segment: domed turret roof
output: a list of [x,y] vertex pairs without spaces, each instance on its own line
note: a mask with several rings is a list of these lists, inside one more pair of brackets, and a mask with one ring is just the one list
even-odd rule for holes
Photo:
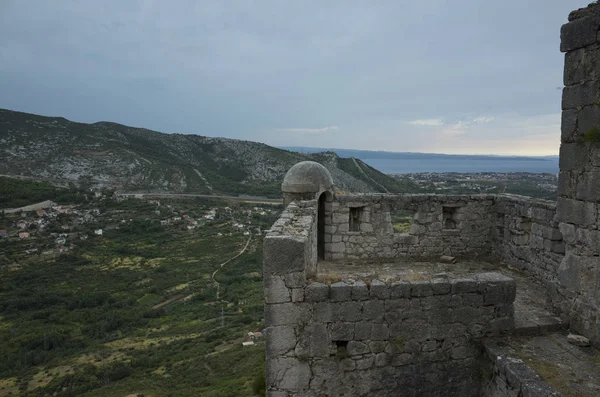
[[316,193],[322,190],[331,190],[333,187],[333,180],[329,171],[322,165],[316,162],[310,161],[302,161],[291,167],[285,176],[282,185],[282,191],[286,193]]

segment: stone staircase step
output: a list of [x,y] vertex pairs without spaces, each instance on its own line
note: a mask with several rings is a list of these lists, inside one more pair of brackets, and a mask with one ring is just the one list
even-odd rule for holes
[[526,317],[521,313],[515,312],[515,327],[512,333],[516,335],[540,336],[559,331],[564,330],[568,328],[568,324],[563,322],[560,318],[554,316],[540,317]]

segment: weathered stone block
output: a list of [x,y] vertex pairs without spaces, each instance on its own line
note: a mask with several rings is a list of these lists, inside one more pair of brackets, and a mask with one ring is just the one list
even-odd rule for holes
[[397,366],[406,366],[414,363],[415,361],[414,356],[411,354],[407,353],[403,353],[401,354],[395,355],[391,357],[391,365],[396,367]]
[[409,234],[412,235],[422,235],[427,233],[427,227],[416,223],[412,223],[410,227]]
[[438,279],[433,279],[431,282],[431,286],[433,294],[436,295],[449,294],[451,291],[451,285],[448,279],[442,278],[436,278]]
[[378,367],[383,367],[389,365],[389,356],[385,353],[382,352],[375,355],[375,366]]
[[265,276],[264,280],[265,296],[265,302],[269,304],[270,303],[282,303],[291,301],[291,296],[290,291],[285,285],[283,278],[280,276],[274,275],[276,276]]
[[528,245],[530,240],[530,236],[521,232],[522,233],[514,234],[512,236],[512,243],[516,245],[521,246]]
[[513,315],[508,317],[504,317],[491,319],[488,324],[488,334],[498,334],[506,332],[514,329],[514,319]]
[[557,203],[557,220],[560,222],[570,223],[578,225],[589,225],[594,224],[596,219],[595,206],[593,203],[587,203],[583,201],[576,200],[559,197]]
[[368,345],[362,342],[356,341],[349,341],[347,347],[347,351],[350,356],[362,355],[365,354],[370,353],[370,350]]
[[305,326],[300,332],[298,338],[298,342],[295,349],[295,353],[298,358],[328,357],[330,353],[330,343],[329,336],[326,325],[321,323],[313,323]]
[[578,170],[582,169],[587,162],[587,148],[583,145],[576,143],[563,143],[560,147],[559,167],[561,171],[567,171]]
[[266,387],[271,387],[291,391],[300,391],[308,389],[311,376],[311,371],[308,363],[295,358],[282,357],[273,359],[271,365],[267,365],[267,379],[269,383]]
[[269,396],[267,397],[289,397],[288,393],[284,391],[269,390],[267,395]]
[[563,78],[565,86],[573,85],[578,83],[596,78],[595,61],[596,54],[594,50],[590,48],[580,48],[565,54],[565,59],[564,74]]
[[356,369],[356,365],[355,361],[350,358],[345,358],[347,359],[343,359],[340,363],[340,369],[345,372],[352,371],[353,371]]
[[421,297],[430,296],[434,294],[432,289],[431,282],[427,280],[418,280],[410,282],[410,293],[412,297]]
[[590,105],[595,104],[598,100],[600,92],[597,81],[590,81],[577,85],[576,85],[563,88],[562,103],[562,109],[578,109]]
[[354,323],[342,322],[336,322],[329,325],[330,336],[332,341],[348,341],[353,340],[355,336],[354,334],[355,328]]
[[307,304],[303,303],[279,303],[275,304],[267,304],[265,308],[265,326],[292,325],[300,321],[307,321],[310,314]]
[[371,339],[374,341],[383,341],[388,339],[389,337],[389,330],[387,324],[383,323],[374,323],[372,324],[371,333]]
[[410,283],[402,281],[398,281],[400,282],[395,282],[391,284],[390,289],[390,297],[391,299],[402,298],[407,298],[411,296],[411,287]]
[[316,282],[313,282],[308,285],[305,290],[305,300],[308,302],[319,302],[326,301],[329,297],[329,287],[328,285]]
[[369,290],[365,282],[359,280],[355,282],[352,286],[352,291],[351,296],[353,300],[365,300],[369,298]]
[[[581,200],[587,201],[600,202],[600,171],[587,171],[579,177],[577,186],[576,191],[576,197]],[[596,219],[590,219],[589,222],[594,223]]]
[[[584,135],[594,128],[600,128],[600,106],[596,105],[587,106],[580,110],[577,117],[577,128],[578,134],[574,136],[576,138],[580,137]],[[579,144],[583,149],[588,149],[583,145]],[[587,161],[587,155],[586,158]]]
[[371,323],[363,321],[362,321],[355,323],[355,339],[358,340],[371,340]]
[[357,302],[345,302],[341,304],[337,316],[338,320],[343,321],[350,321],[348,322],[360,321],[362,318],[362,307],[361,303]]
[[327,302],[319,302],[314,304],[313,309],[313,319],[314,321],[326,323],[334,321],[334,315],[339,309],[339,304],[335,303]]
[[586,46],[596,42],[599,23],[597,16],[587,16],[562,25],[560,35],[561,39],[560,50],[564,52],[572,51]]
[[285,274],[283,278],[286,286],[289,288],[301,288],[305,286],[306,284],[306,274],[305,270],[300,272],[294,272],[286,274]]
[[583,259],[579,256],[567,253],[565,257],[561,262],[559,267],[557,276],[559,281],[560,281],[561,285],[573,291],[580,291],[580,268],[583,263]]
[[561,171],[559,174],[558,191],[558,195],[564,197],[575,197],[576,193],[576,181],[574,172]]
[[351,300],[352,289],[352,285],[344,282],[338,282],[331,285],[330,290],[330,294],[331,300],[335,302],[338,301],[347,301]]
[[[577,241],[579,241],[586,249],[595,253],[600,253],[600,231],[596,230],[591,230],[579,228],[576,233],[577,237]],[[600,265],[600,258],[599,263]]]
[[264,240],[264,271],[265,275],[284,275],[293,272],[300,272],[305,270],[305,253],[306,247],[303,239],[286,236],[267,236]]
[[462,278],[459,278],[450,280],[451,285],[453,294],[459,294],[466,293],[477,292],[478,288],[478,283],[474,279]]
[[385,350],[386,342],[382,341],[372,341],[368,343],[370,349],[372,353],[380,353],[384,351]]
[[294,288],[292,289],[291,290],[291,294],[292,302],[304,302],[305,297],[304,294],[304,289],[302,288]]
[[534,235],[530,237],[530,247],[533,249],[543,250],[544,248],[544,241],[543,237]]
[[386,284],[379,280],[372,280],[371,282],[369,294],[371,298],[384,299],[389,299],[390,295],[389,289],[387,285],[388,284]]
[[384,302],[380,300],[371,300],[363,303],[363,318],[368,321],[382,321],[384,317],[385,310],[384,306]]
[[375,357],[374,355],[370,354],[369,355],[363,356],[363,357],[356,360],[356,369],[359,370],[365,370],[372,367],[374,363]]
[[334,243],[326,243],[326,245],[325,249],[330,252],[335,253],[341,253],[345,252],[346,248],[345,244],[341,242],[336,242]]
[[561,125],[561,142],[568,143],[575,142],[576,138],[577,130],[577,123],[578,109],[570,109],[568,110],[563,110],[562,114]]
[[462,294],[462,304],[466,306],[473,306],[478,307],[482,306],[484,302],[484,298],[481,294],[475,293],[464,293],[466,294]]
[[293,326],[282,326],[268,327],[266,330],[266,350],[268,356],[273,357],[279,356],[287,353],[293,350],[297,341]]
[[360,226],[360,231],[363,232],[367,233],[371,233],[373,232],[373,228],[372,224],[368,223],[361,223]]
[[566,251],[566,247],[564,243],[560,242],[552,242],[550,249],[551,252],[559,254],[564,254]]

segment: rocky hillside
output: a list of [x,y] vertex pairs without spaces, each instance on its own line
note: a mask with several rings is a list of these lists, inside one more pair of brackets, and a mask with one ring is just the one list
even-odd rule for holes
[[255,142],[195,135],[169,134],[107,122],[88,124],[74,122],[58,117],[48,117],[0,109],[0,174],[31,177],[60,184],[74,183],[85,186],[112,187],[129,192],[178,192],[211,194],[280,196],[280,185],[287,170],[295,163],[306,160],[318,161],[329,169],[339,190],[358,192],[403,192],[411,187],[381,173],[356,158],[339,158],[334,152],[303,154],[279,149]]

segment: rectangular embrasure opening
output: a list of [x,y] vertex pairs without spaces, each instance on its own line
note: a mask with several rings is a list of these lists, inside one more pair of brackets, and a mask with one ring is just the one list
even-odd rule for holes
[[390,210],[390,218],[394,233],[404,234],[408,234],[415,215],[415,211],[399,209],[400,210]]
[[360,226],[363,214],[364,208],[365,207],[350,207],[349,210],[349,230],[352,231],[360,231]]
[[446,229],[457,229],[458,227],[458,220],[456,216],[458,207],[448,206],[443,206],[443,228]]

